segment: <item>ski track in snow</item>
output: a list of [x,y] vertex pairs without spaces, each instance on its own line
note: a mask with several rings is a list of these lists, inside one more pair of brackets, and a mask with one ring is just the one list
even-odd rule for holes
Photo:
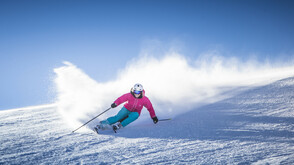
[[0,112],[0,138],[1,142],[0,151],[0,164],[294,164],[294,122],[293,118],[294,90],[294,78],[288,78],[268,85],[248,90],[234,97],[201,107],[181,115],[170,121],[160,122],[156,125],[149,121],[132,124],[115,134],[110,131],[105,131],[100,136],[89,130],[71,134],[72,129],[68,127],[57,112],[56,108],[47,108],[27,110],[4,111]]

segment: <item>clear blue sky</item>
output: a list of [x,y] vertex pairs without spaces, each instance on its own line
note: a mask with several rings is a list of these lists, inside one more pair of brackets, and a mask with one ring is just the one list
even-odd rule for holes
[[82,69],[93,78],[98,81],[105,81],[115,78],[118,69],[123,68],[130,59],[137,57],[144,43],[149,40],[158,40],[167,45],[173,41],[178,41],[184,46],[183,53],[192,58],[197,58],[199,53],[217,48],[226,53],[222,55],[236,56],[241,59],[246,59],[248,54],[255,53],[260,61],[266,58],[273,60],[286,60],[294,55],[294,1],[280,0],[182,0],[117,0],[33,0],[0,0],[0,73],[1,77],[0,94],[0,109],[4,109],[49,103],[53,98],[50,92],[51,80],[54,75],[53,68],[60,66],[64,60],[70,61]]

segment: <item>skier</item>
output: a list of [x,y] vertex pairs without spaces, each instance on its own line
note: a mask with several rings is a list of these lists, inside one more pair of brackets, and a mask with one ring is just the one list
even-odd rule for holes
[[118,98],[111,104],[111,108],[114,108],[121,104],[125,102],[127,102],[123,107],[117,114],[117,115],[110,117],[105,120],[101,121],[95,128],[94,126],[94,130],[98,133],[98,129],[104,130],[107,129],[111,128],[111,124],[112,125],[112,129],[116,132],[116,130],[120,129],[127,126],[129,124],[137,119],[140,115],[143,106],[146,107],[150,114],[150,115],[155,125],[158,121],[158,118],[157,118],[151,102],[150,101],[145,95],[145,90],[144,90],[142,85],[140,84],[135,84],[133,88],[132,87],[130,93],[127,93],[123,95]]

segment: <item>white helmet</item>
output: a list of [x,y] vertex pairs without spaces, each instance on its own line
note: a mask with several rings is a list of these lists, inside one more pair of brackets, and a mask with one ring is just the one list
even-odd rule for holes
[[136,84],[135,84],[133,88],[133,92],[136,94],[139,94],[144,90],[142,85],[138,83]]

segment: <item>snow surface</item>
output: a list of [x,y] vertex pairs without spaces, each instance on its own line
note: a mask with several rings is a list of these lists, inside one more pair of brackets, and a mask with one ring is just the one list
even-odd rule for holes
[[[169,121],[160,122],[155,125],[149,120],[132,124],[115,134],[110,131],[105,131],[100,136],[88,129],[71,133],[73,129],[66,123],[58,112],[56,107],[36,108],[22,110],[4,111],[0,112],[0,164],[294,164],[294,115],[293,111],[294,99],[294,76],[271,84],[246,90],[234,97],[203,106],[182,114]],[[94,120],[90,125],[96,124],[98,120]]]

